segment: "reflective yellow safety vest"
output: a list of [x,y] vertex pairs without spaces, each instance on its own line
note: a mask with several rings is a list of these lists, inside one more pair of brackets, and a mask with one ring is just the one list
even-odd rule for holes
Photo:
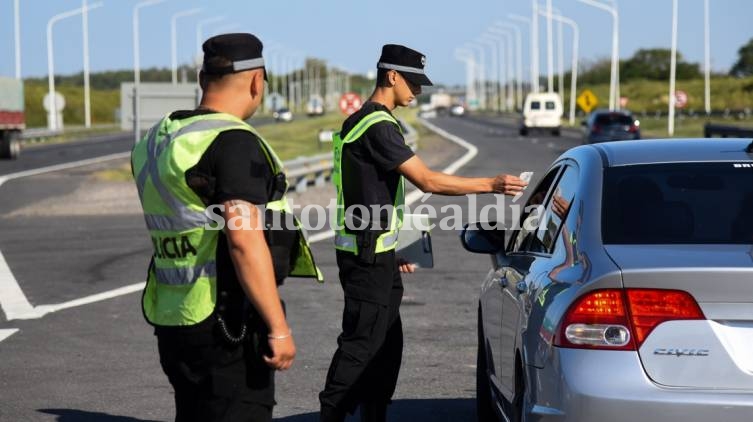
[[[274,174],[282,174],[282,163],[271,148],[251,126],[234,116],[222,113],[214,113],[174,121],[167,117],[150,129],[146,137],[136,144],[132,152],[131,163],[147,225],[154,247],[154,251],[142,300],[144,315],[150,323],[162,326],[189,326],[203,321],[213,313],[217,301],[216,258],[219,229],[211,230],[215,223],[205,211],[206,206],[197,194],[186,184],[185,172],[195,166],[220,132],[231,130],[245,130],[257,136]],[[295,223],[299,232],[299,247],[289,275],[295,277],[311,277],[323,282],[322,274],[315,265],[311,251],[300,224],[296,218]],[[282,199],[266,204],[266,208],[281,213],[292,213],[284,195]]]
[[[343,147],[347,144],[358,141],[371,126],[382,121],[393,122],[402,133],[401,127],[394,117],[385,111],[376,111],[364,117],[349,131],[345,137],[341,138],[339,132],[333,134],[334,162],[332,181],[336,188],[337,194],[337,228],[335,236],[335,248],[342,251],[346,251],[358,254],[358,243],[355,235],[346,231],[345,226],[345,209],[342,177],[358,177],[358,175],[342,175],[342,157]],[[404,177],[400,175],[388,231],[377,237],[375,253],[381,253],[396,249],[398,243],[398,232],[402,225],[404,209]]]

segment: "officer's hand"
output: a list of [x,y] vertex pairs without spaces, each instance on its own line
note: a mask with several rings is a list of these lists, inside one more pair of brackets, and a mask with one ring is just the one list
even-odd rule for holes
[[272,355],[263,357],[268,366],[274,369],[282,371],[289,369],[292,365],[296,354],[296,349],[292,334],[290,336],[281,339],[269,338],[268,341]]
[[416,266],[415,264],[409,262],[402,258],[397,257],[397,262],[400,273],[411,273],[415,272]]
[[516,176],[504,174],[499,174],[494,178],[493,185],[493,193],[502,193],[506,195],[513,196],[523,191],[523,189],[529,184]]

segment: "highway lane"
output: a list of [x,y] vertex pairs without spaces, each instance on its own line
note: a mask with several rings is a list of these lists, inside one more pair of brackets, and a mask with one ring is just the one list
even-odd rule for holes
[[[0,329],[19,328],[19,332],[0,344],[0,396],[4,397],[0,412],[0,420],[58,420],[145,421],[170,419],[172,402],[170,388],[160,371],[155,342],[139,311],[140,294],[133,294],[48,315],[41,319],[24,321],[0,321]],[[141,281],[150,251],[140,215],[111,213],[101,217],[67,215],[61,216],[7,216],[21,206],[38,202],[40,197],[71,191],[88,176],[82,172],[70,171],[63,175],[55,174],[11,181],[0,188],[0,196],[11,199],[0,202],[0,249],[32,304],[56,303]],[[406,340],[403,368],[390,421],[472,421],[475,395],[475,301],[479,285],[490,259],[462,251],[455,231],[433,230],[436,268],[405,277],[406,293],[402,312]],[[287,422],[316,421],[317,392],[321,388],[338,333],[342,299],[331,242],[326,240],[312,247],[327,280],[322,286],[307,280],[290,279],[282,289],[300,354],[293,369],[279,376],[276,416]],[[529,170],[541,175],[558,153],[578,143],[568,138],[518,137],[516,128],[496,122],[438,117],[431,122],[479,147],[479,155],[458,173],[467,176],[489,176],[502,171],[514,174]],[[436,207],[459,205],[464,211],[463,220],[476,220],[467,213],[467,199],[432,196],[426,203]],[[491,197],[479,198],[479,207],[492,201]],[[26,197],[20,205],[13,199],[25,192]]]
[[[133,132],[120,132],[115,134],[97,135],[66,142],[46,145],[35,145],[23,148],[21,155],[15,160],[0,160],[0,176],[78,161],[91,159],[130,151],[133,145]],[[250,120],[251,124],[258,127],[274,123],[274,119],[270,117],[260,117]]]

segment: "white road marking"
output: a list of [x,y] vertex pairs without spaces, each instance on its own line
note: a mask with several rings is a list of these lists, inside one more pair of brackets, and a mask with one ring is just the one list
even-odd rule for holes
[[[74,306],[79,306],[78,302],[90,303],[91,299],[100,300],[95,298],[102,297],[108,298],[114,291],[55,305],[43,305],[36,307],[32,306],[21,289],[1,252],[0,253],[0,305],[8,321],[19,319],[38,319],[48,313]],[[131,152],[122,152],[104,156],[18,172],[0,176],[0,186],[10,180],[49,173],[129,157]],[[0,334],[0,343],[19,330],[19,329],[1,329]],[[132,285],[115,291],[132,288],[137,285]],[[143,287],[144,283],[139,284]]]
[[117,159],[126,158],[130,156],[131,152],[122,152],[104,156],[55,165],[28,170],[1,176],[0,177],[0,186],[10,180],[37,175],[89,165],[96,164]]
[[18,284],[1,252],[0,253],[0,306],[5,314],[7,320],[20,319],[39,318],[38,313],[29,302]]
[[15,333],[19,331],[19,329],[0,329],[0,342],[1,342],[9,337]]
[[[8,321],[16,319],[38,319],[49,313],[93,303],[140,291],[144,288],[145,282],[136,283],[127,286],[59,304],[32,306],[23,293],[0,252],[0,303]],[[429,129],[466,149],[466,153],[441,171],[452,175],[473,159],[478,153],[478,148],[461,138],[447,132],[421,118],[422,123]],[[130,153],[121,153],[94,159],[86,160],[22,172],[0,177],[0,185],[8,180],[77,167],[115,159],[127,157]],[[309,237],[309,243],[314,243],[334,237],[334,231],[321,232]],[[417,189],[406,195],[406,204],[410,205],[422,197],[424,193]],[[0,330],[0,342],[14,333],[19,329]]]

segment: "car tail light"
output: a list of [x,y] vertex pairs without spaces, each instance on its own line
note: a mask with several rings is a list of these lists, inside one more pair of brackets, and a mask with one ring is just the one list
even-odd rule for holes
[[630,313],[636,340],[639,347],[655,327],[664,322],[674,320],[696,320],[705,318],[699,306],[693,297],[688,292],[673,290],[641,289],[628,289],[627,293]]
[[629,127],[629,131],[630,133],[634,133],[638,131],[638,126],[637,126],[634,124]]
[[607,289],[589,292],[577,300],[568,310],[564,316],[554,342],[556,346],[574,348],[618,350],[637,350],[653,329],[661,323],[672,320],[705,319],[696,301],[686,292],[674,290],[648,289]]

